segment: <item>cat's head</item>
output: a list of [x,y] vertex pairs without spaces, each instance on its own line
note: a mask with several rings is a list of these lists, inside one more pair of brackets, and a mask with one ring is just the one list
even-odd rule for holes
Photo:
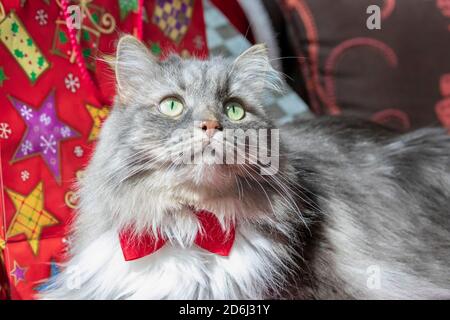
[[[260,175],[261,166],[257,164],[258,151],[266,151],[274,145],[271,131],[275,129],[262,106],[264,94],[270,90],[280,90],[282,83],[278,73],[272,68],[264,45],[256,45],[248,49],[235,59],[226,59],[219,57],[214,57],[207,60],[185,59],[172,55],[161,61],[154,57],[145,46],[132,36],[125,36],[120,39],[114,64],[117,86],[117,95],[114,109],[107,123],[102,139],[115,140],[113,155],[118,174],[129,180],[154,176],[157,171],[162,184],[172,185],[186,184],[222,190],[236,187],[236,177]],[[252,158],[253,162],[244,165],[237,160],[244,150],[247,161]],[[226,134],[244,135],[244,140],[226,140]],[[250,149],[249,144],[255,132],[258,136],[256,149]],[[271,155],[273,162],[278,160],[275,153]],[[265,163],[265,170],[272,165]],[[234,157],[234,163],[230,158],[231,152]]]

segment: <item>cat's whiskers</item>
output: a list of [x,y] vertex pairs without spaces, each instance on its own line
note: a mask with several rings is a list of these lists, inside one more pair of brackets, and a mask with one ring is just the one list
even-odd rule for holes
[[283,185],[278,182],[277,180],[271,181],[266,178],[266,177],[271,178],[273,176],[260,176],[259,172],[256,171],[252,166],[244,165],[246,167],[252,171],[255,175],[261,178],[274,190],[278,193],[278,194],[283,200],[282,202],[286,208],[295,212],[297,212],[301,219],[303,220],[303,217],[300,210],[297,205],[295,200],[291,196],[291,192],[285,189]]
[[[254,172],[257,177],[264,180],[267,183],[277,192],[284,201],[283,202],[287,207],[287,209],[290,209],[298,214],[298,215],[307,228],[309,227],[305,219],[292,194],[299,196],[302,199],[301,195],[296,194],[289,186],[289,185],[284,183],[274,175],[262,175],[253,168],[254,165],[243,164],[243,168],[247,167],[249,169]],[[249,148],[245,150],[246,159],[253,161],[257,164],[257,156],[252,153]],[[229,146],[236,147],[229,142],[225,141],[225,143],[231,145]],[[250,175],[255,181],[259,183],[256,178],[252,175]],[[235,148],[239,153],[243,149]],[[245,144],[239,144],[241,145],[248,146]],[[248,173],[250,172],[247,170],[245,171]]]
[[[149,151],[147,150],[139,150],[139,151],[132,154],[126,157],[122,160],[122,164],[116,168],[117,169],[113,172],[116,174],[108,176],[106,179],[103,184],[99,186],[99,191],[110,183],[112,182],[112,180],[118,177],[117,173],[120,172],[127,167],[129,167],[133,165],[137,162],[139,162],[145,159],[145,153]],[[132,159],[132,161],[131,162],[128,160]]]
[[273,214],[275,214],[275,211],[271,200],[265,189],[257,179],[254,179],[253,175],[247,170],[245,166],[239,166],[248,176],[249,177],[253,178],[253,181],[255,181],[261,189],[263,192],[268,201],[271,208]]
[[[100,192],[105,188],[109,186],[111,190],[117,189],[122,183],[128,179],[133,175],[137,174],[142,168],[138,166],[132,171],[127,171],[125,176],[120,179],[119,181],[112,185],[110,185],[114,179],[118,179],[118,173],[123,172],[123,168],[124,169],[128,167],[136,165],[135,164],[144,160],[150,161],[159,157],[159,155],[150,157],[150,158],[144,154],[149,151],[146,149],[140,150],[126,157],[122,160],[122,164],[115,169],[114,173],[116,174],[110,176],[105,179],[103,183],[99,186],[97,191]],[[130,162],[130,158],[132,161]]]
[[[277,175],[286,182],[288,188],[289,188],[290,192],[296,195],[303,201],[319,212],[322,211],[316,203],[306,195],[305,196],[304,191],[307,191],[301,184],[291,179],[288,180],[283,172],[284,171],[278,171],[276,175]],[[324,197],[314,193],[308,190],[309,193],[314,196],[318,199]],[[280,155],[292,155],[298,152],[283,152],[285,153],[280,153]],[[260,148],[266,153],[270,150],[262,146],[257,146]],[[236,144],[240,146],[246,146],[248,145],[235,141]],[[258,161],[254,156],[252,160]],[[289,187],[292,186],[296,191],[293,190]],[[249,148],[249,150],[249,156],[251,153]],[[266,175],[269,176],[274,176],[272,175]]]

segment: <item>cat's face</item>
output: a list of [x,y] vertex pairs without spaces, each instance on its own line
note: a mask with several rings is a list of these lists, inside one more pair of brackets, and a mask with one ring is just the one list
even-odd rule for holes
[[[166,173],[167,179],[176,179],[178,184],[208,185],[219,189],[235,184],[236,175],[257,174],[257,165],[243,167],[237,160],[237,154],[244,152],[245,157],[255,160],[258,154],[247,153],[249,140],[229,140],[226,136],[254,133],[261,129],[269,135],[273,125],[267,117],[261,104],[264,91],[271,89],[278,89],[282,82],[270,65],[265,47],[261,45],[255,46],[245,52],[234,61],[221,58],[214,58],[202,61],[193,59],[184,60],[177,56],[172,56],[159,63],[143,45],[131,36],[126,36],[119,41],[115,66],[118,94],[115,109],[112,116],[115,120],[118,132],[117,137],[120,150],[115,156],[121,157],[122,170],[128,170],[128,176],[140,176],[157,171]],[[247,143],[247,152],[242,147],[242,143]],[[235,158],[231,160],[231,153]]]

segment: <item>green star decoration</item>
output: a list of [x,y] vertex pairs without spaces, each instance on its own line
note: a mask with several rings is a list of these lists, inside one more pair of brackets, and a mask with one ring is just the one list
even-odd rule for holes
[[37,62],[40,67],[41,67],[43,66],[45,61],[43,57],[44,56],[39,56]]
[[121,20],[124,20],[128,16],[130,12],[135,11],[137,11],[138,7],[138,0],[117,0],[119,1],[120,13]]
[[68,43],[67,42],[67,37],[65,33],[66,32],[60,31],[59,34],[59,39],[62,44]]
[[8,79],[8,78],[4,72],[3,68],[1,66],[0,69],[0,87],[2,86],[4,81]]
[[90,40],[90,36],[88,31],[84,30],[82,32],[83,39],[86,41],[89,41]]
[[24,57],[24,53],[20,50],[19,49],[15,49],[14,51],[14,55],[18,58],[22,58]]
[[90,56],[91,54],[91,49],[89,48],[84,48],[82,51],[82,55],[86,58]]
[[19,29],[19,25],[15,22],[13,22],[11,26],[11,30],[13,33],[17,33]]
[[159,43],[153,42],[152,44],[151,42],[150,48],[152,53],[156,56],[162,55],[161,54],[161,50],[162,51],[160,46]]
[[99,17],[97,13],[95,12],[93,13],[92,14],[92,18],[97,25],[99,22]]
[[30,75],[31,77],[31,81],[34,83],[36,80],[36,74],[33,70],[33,73],[32,71]]

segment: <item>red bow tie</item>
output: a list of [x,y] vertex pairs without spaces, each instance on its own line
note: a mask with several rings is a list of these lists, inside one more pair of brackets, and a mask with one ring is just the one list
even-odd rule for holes
[[[223,256],[228,256],[231,250],[235,237],[235,229],[233,225],[228,233],[224,232],[217,218],[213,213],[203,210],[196,213],[202,228],[204,232],[198,232],[194,241],[196,245],[213,253]],[[131,231],[120,232],[120,242],[123,254],[126,261],[135,260],[151,254],[160,249],[167,241],[161,237],[155,238],[152,234],[148,233],[136,238],[131,239]]]

